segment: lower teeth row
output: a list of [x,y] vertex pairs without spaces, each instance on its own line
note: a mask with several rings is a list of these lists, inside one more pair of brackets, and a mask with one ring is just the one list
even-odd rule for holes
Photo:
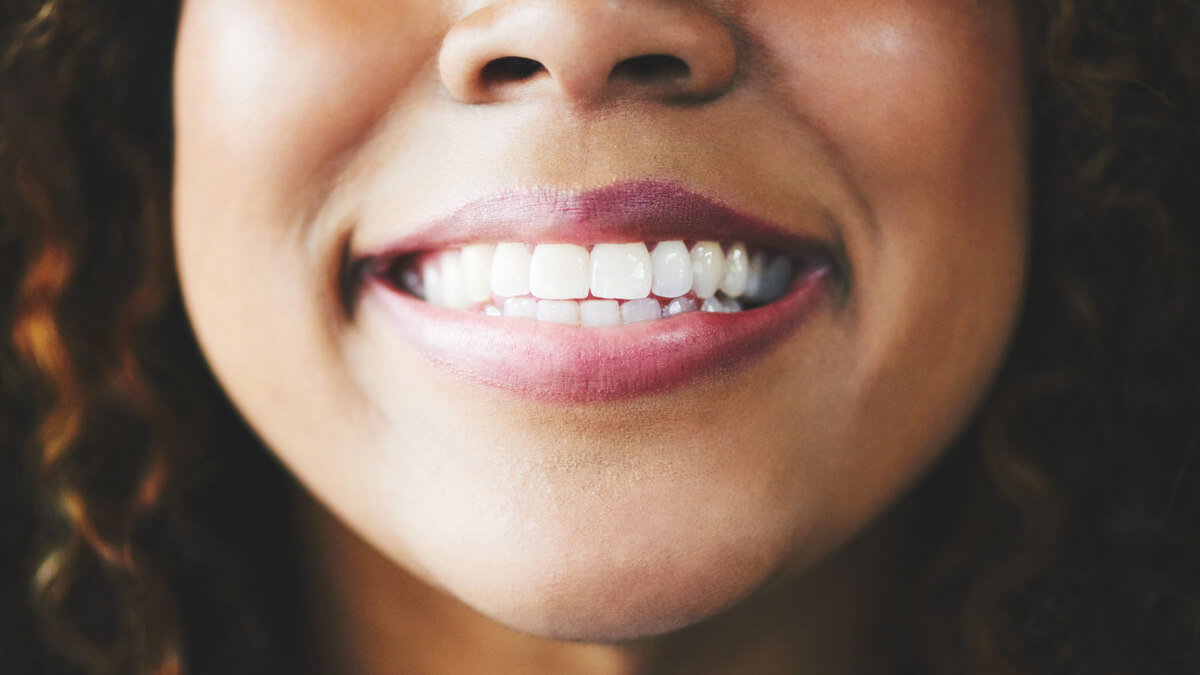
[[743,306],[739,301],[720,293],[713,297],[702,300],[688,296],[671,299],[661,299],[654,297],[624,301],[601,299],[592,299],[580,301],[566,300],[541,300],[528,296],[508,298],[501,304],[489,303],[475,309],[476,313],[492,316],[502,316],[534,319],[543,322],[577,326],[618,326],[657,320],[696,311],[715,313],[734,313],[743,311]]

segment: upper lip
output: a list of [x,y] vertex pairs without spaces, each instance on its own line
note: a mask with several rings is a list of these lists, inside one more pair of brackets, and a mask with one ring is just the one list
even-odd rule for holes
[[479,242],[569,243],[581,244],[676,240],[743,241],[789,254],[799,259],[819,259],[837,266],[845,257],[839,254],[839,239],[831,232],[798,233],[672,182],[653,180],[634,180],[580,192],[541,188],[507,191],[464,204],[448,214],[418,227],[413,233],[351,257],[357,263],[385,263],[405,255]]

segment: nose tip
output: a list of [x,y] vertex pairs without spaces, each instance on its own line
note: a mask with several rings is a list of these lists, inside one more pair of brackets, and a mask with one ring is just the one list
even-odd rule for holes
[[730,86],[737,68],[734,42],[724,25],[712,14],[693,3],[676,0],[502,0],[478,10],[456,23],[445,37],[439,57],[439,72],[446,88],[454,98],[467,103],[491,103],[537,96],[551,96],[583,105],[611,99],[635,98],[698,101],[716,98]]

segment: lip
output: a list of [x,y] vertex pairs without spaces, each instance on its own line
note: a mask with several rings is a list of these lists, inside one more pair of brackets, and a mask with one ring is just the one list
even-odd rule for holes
[[354,260],[384,261],[419,251],[433,250],[478,242],[569,243],[587,245],[600,242],[619,243],[681,239],[726,241],[739,240],[757,243],[799,258],[829,258],[835,247],[831,234],[823,230],[805,236],[673,183],[664,181],[639,180],[623,182],[579,193],[549,188],[506,191],[466,204],[426,224],[409,235],[351,256]]
[[[468,204],[401,239],[352,258],[361,308],[383,311],[402,338],[434,365],[462,379],[536,400],[574,402],[617,400],[670,391],[700,381],[726,377],[757,362],[796,332],[831,296],[838,275],[836,242],[800,235],[672,183],[656,181],[631,181],[584,192],[568,192],[543,189],[506,192]],[[431,305],[401,291],[381,272],[392,260],[409,254],[483,241],[590,244],[600,242],[655,241],[672,239],[746,241],[794,256],[805,263],[784,297],[764,306],[734,314],[695,312],[655,321],[610,328],[564,326],[530,320],[491,317]]]

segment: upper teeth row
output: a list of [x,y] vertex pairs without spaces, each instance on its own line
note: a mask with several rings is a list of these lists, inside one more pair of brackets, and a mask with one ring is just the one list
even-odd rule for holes
[[714,297],[719,291],[729,298],[743,297],[751,302],[768,302],[782,296],[792,277],[792,261],[785,255],[769,256],[761,250],[751,255],[740,241],[724,248],[719,242],[705,241],[695,243],[690,250],[683,241],[663,241],[651,249],[644,242],[595,244],[591,250],[576,244],[539,244],[533,247],[524,243],[474,244],[423,257],[418,268],[405,271],[404,285],[433,304],[464,310],[496,298],[527,296],[548,300],[579,300],[587,298],[630,300],[650,297],[677,298],[690,293],[701,300]]

